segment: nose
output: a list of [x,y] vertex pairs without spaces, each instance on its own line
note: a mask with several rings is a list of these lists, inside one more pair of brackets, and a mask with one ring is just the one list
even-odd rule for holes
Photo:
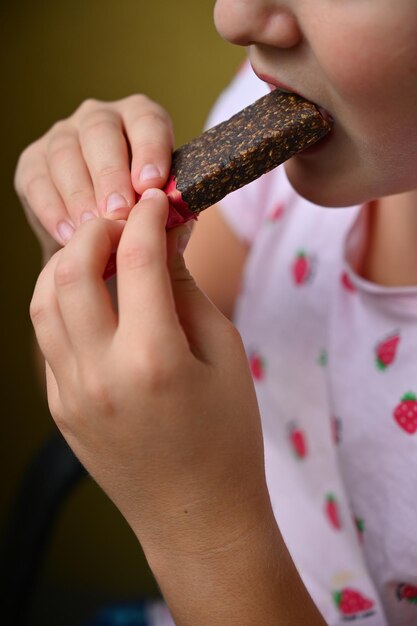
[[295,14],[288,5],[288,0],[217,0],[214,12],[215,25],[220,35],[231,43],[243,46],[248,46],[254,44],[262,44],[282,48],[290,48],[296,46],[302,39],[302,33]]

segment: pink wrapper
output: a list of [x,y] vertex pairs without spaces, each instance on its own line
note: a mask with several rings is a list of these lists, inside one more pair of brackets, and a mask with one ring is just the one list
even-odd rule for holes
[[[183,200],[181,192],[177,188],[176,182],[174,177],[172,174],[163,190],[166,194],[169,200],[169,212],[166,225],[166,229],[169,230],[185,223],[192,219],[197,219],[197,214],[190,209],[187,203]],[[107,280],[117,273],[116,259],[116,255],[114,252],[110,258],[102,278]]]
[[182,197],[181,193],[177,188],[176,182],[174,176],[171,175],[164,189],[165,192],[168,197],[170,206],[169,207],[169,213],[166,226],[167,230],[179,225],[183,224],[192,219],[197,219],[197,215],[189,207]]

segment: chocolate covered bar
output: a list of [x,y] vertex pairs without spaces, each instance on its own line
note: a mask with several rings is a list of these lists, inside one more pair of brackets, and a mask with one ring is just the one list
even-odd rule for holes
[[[196,218],[201,211],[216,203],[230,193],[253,181],[324,137],[331,130],[331,123],[322,116],[315,105],[296,95],[275,90],[255,102],[227,120],[212,128],[173,152],[171,175],[164,189],[170,203],[170,208],[166,228],[169,229]],[[112,255],[104,275],[106,279],[116,273],[116,256]]]
[[314,105],[297,95],[274,90],[233,116],[228,120],[208,130],[201,135],[176,150],[173,154],[171,175],[165,189],[170,201],[170,211],[166,228],[171,228],[190,219],[196,218],[201,211],[214,204],[236,189],[240,188],[281,164],[294,155],[312,145],[327,134],[331,128],[330,122],[323,117]]

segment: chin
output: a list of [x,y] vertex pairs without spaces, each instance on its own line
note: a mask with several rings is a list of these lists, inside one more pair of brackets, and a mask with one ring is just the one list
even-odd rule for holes
[[338,175],[334,174],[330,174],[323,175],[323,171],[313,167],[312,163],[303,162],[299,159],[294,158],[286,162],[285,167],[287,177],[291,185],[299,195],[313,204],[325,207],[339,208],[353,206],[362,204],[372,199],[361,186],[360,181],[352,182],[352,173],[349,175],[343,173]]

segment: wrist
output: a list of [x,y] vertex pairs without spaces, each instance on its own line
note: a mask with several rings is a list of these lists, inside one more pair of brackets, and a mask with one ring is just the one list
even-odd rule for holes
[[169,547],[144,546],[146,556],[176,623],[182,626],[222,626],[227,623],[242,626],[252,626],[257,623],[266,626],[296,626],[307,623],[311,626],[324,626],[324,622],[303,584],[288,552],[277,525],[268,499],[256,512],[251,511],[246,518],[243,513],[239,524],[231,534],[231,522],[217,524],[216,533],[209,547],[206,535],[202,542],[197,533],[184,537],[180,543],[176,542]]
[[190,499],[175,508],[167,508],[153,519],[151,528],[142,527],[136,534],[152,562],[164,561],[174,552],[185,561],[200,558],[205,561],[216,560],[239,548],[239,544],[248,541],[249,537],[258,532],[262,535],[264,527],[276,525],[266,487],[265,491],[253,497],[240,498],[237,494],[232,498],[214,498]]
[[[241,600],[246,597],[246,602],[251,603],[251,599],[245,591],[245,586],[252,591],[258,580],[275,580],[277,570],[278,538],[279,532],[269,504],[260,502],[257,511],[241,511],[237,517],[233,511],[227,518],[217,511],[214,516],[214,521],[199,522],[195,519],[189,528],[171,535],[172,543],[156,542],[142,546],[151,569],[172,612],[176,623],[197,626],[208,624],[215,626],[226,623],[233,623],[241,609]],[[248,612],[247,621],[242,618],[238,623],[244,626],[258,622]],[[187,606],[185,613],[189,618],[189,622],[182,619],[183,606]],[[214,605],[220,609],[217,617]],[[237,599],[237,607],[232,600]]]

